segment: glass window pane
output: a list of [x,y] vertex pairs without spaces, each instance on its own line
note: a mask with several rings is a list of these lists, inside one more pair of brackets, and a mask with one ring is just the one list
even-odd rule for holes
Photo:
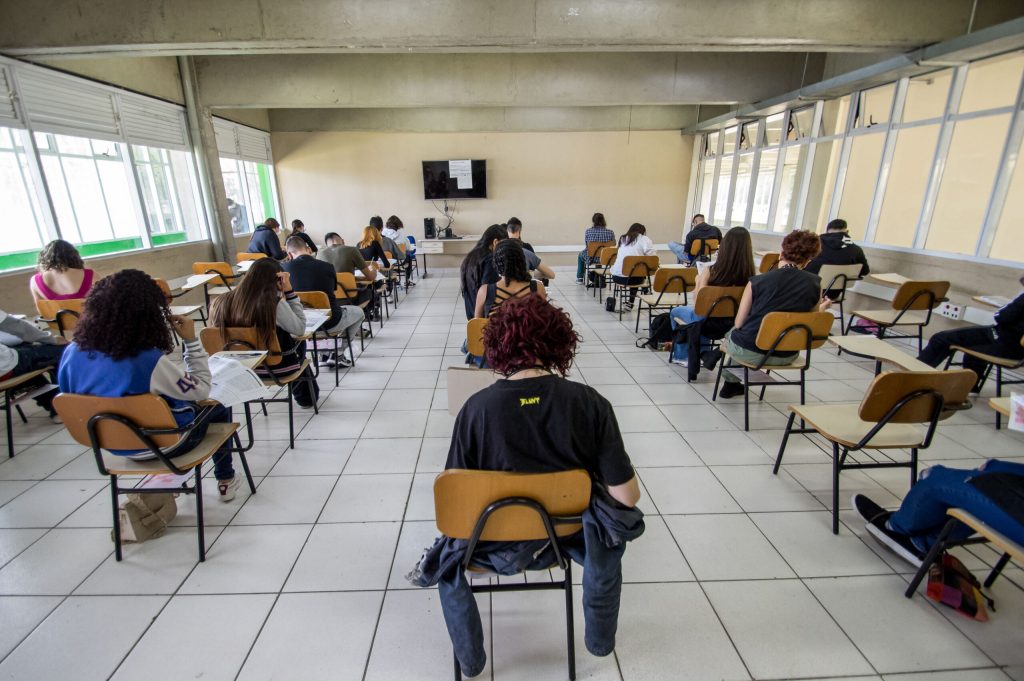
[[717,193],[715,197],[715,202],[712,207],[712,215],[708,217],[708,221],[714,223],[722,223],[725,219],[727,210],[729,189],[731,184],[731,174],[733,163],[733,157],[729,156],[723,156],[720,161],[720,167]]
[[103,156],[110,158],[120,158],[119,147],[118,143],[102,140],[91,140],[91,143],[94,155]]
[[941,117],[944,113],[954,70],[946,69],[910,79],[907,92],[903,115],[903,122],[910,122]]
[[736,186],[731,215],[727,226],[741,226],[745,224],[750,189],[753,164],[753,153],[748,153],[740,156],[737,165]]
[[708,212],[710,203],[714,177],[714,167],[715,163],[712,159],[703,163],[703,168],[701,192],[699,203],[696,208],[696,212]]
[[81,243],[82,241],[72,204],[63,176],[60,159],[52,155],[45,155],[40,158],[55,211],[58,225],[63,238],[74,243]]
[[57,143],[57,148],[61,154],[72,154],[86,156],[93,156],[92,150],[88,139],[84,138],[59,135],[54,135]]
[[1010,116],[1005,114],[957,122],[946,162],[926,245],[928,250],[967,254],[974,254],[986,207],[990,198],[997,166],[1006,137]]
[[1024,241],[1021,237],[1021,216],[1024,216],[1024,159],[1021,154],[1024,150],[1023,147],[1018,153],[1016,165],[1004,206],[1000,218],[990,254],[990,257],[1019,262],[1024,262]]
[[240,162],[233,159],[220,158],[221,166],[226,195],[229,200],[228,209],[231,216],[232,229],[235,234],[240,234],[252,232],[254,224],[248,200],[245,192],[242,175],[239,171]]
[[712,132],[707,135],[706,155],[711,156],[715,156],[718,152],[718,144],[719,132]]
[[777,149],[770,150],[766,149],[761,154],[754,193],[750,227],[754,229],[767,229],[771,198],[779,153]]
[[725,130],[725,134],[723,150],[723,154],[728,155],[733,154],[737,141],[737,126],[733,126]]
[[86,242],[107,240],[113,238],[113,230],[110,224],[95,163],[92,159],[85,159],[73,157],[66,157],[61,160],[69,191],[82,240]]
[[904,247],[912,247],[924,195],[926,188],[939,131],[939,124],[899,130],[897,138],[874,241],[881,244]]
[[13,143],[11,139],[10,131],[6,128],[0,127],[0,148],[5,149],[13,149]]
[[850,237],[856,240],[863,238],[874,192],[877,182],[884,139],[884,134],[870,134],[858,136],[853,139],[840,201],[838,217],[848,221]]
[[976,62],[969,65],[959,111],[963,113],[1014,105],[1024,70],[1024,53],[1018,52]]
[[783,169],[780,184],[778,203],[773,230],[777,232],[784,232],[789,230],[791,220],[795,217],[797,196],[797,181],[805,164],[809,145],[803,144],[798,146],[784,149]]
[[811,106],[793,111],[790,115],[790,121],[787,139],[792,140],[802,139],[813,136],[813,131],[814,107]]
[[845,133],[847,128],[851,96],[847,95],[838,99],[826,101],[823,105],[822,126],[822,135],[829,135]]
[[[6,230],[3,242],[0,246],[0,254],[15,253],[39,249],[48,240],[35,187],[31,179],[26,158],[24,152],[14,150],[12,135],[17,138],[23,133],[0,127],[0,139],[6,140],[6,145],[0,152],[0,205],[4,205],[5,217],[9,225],[17,227]],[[7,260],[0,257],[0,270],[24,265],[21,261]]]
[[34,136],[35,143],[38,149],[43,150],[50,150],[50,136],[44,133],[35,132],[33,136]]
[[768,117],[766,120],[766,144],[769,146],[775,146],[779,145],[782,139],[782,128],[784,121],[784,113],[779,113]]
[[894,83],[860,92],[860,106],[855,124],[856,128],[866,128],[889,122],[895,87]]
[[815,143],[815,151],[807,195],[807,204],[804,212],[802,228],[814,231],[821,231],[827,223],[835,186],[839,158],[841,154],[842,140],[838,138],[832,140]]
[[136,213],[132,194],[134,190],[131,181],[127,175],[125,166],[121,160],[112,161],[100,160],[97,165],[103,188],[103,195],[112,224],[114,236],[118,238],[138,237],[143,231],[143,226],[139,224],[139,218]]

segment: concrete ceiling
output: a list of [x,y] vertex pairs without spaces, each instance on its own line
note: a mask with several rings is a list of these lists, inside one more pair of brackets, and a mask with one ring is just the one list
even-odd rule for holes
[[755,101],[820,80],[834,57],[859,52],[867,59],[941,41],[1024,14],[1024,1],[1007,0],[347,0],[0,0],[0,52],[25,58],[87,59],[97,57],[194,56],[202,104],[210,107],[269,109],[272,129],[544,129],[600,129],[625,125],[651,129],[685,127],[697,119],[697,105],[731,105]]

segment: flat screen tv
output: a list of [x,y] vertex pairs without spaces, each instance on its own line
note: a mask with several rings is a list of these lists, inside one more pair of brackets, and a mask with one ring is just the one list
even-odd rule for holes
[[480,199],[487,198],[486,160],[448,160],[444,161],[422,161],[424,193],[425,200],[450,199]]

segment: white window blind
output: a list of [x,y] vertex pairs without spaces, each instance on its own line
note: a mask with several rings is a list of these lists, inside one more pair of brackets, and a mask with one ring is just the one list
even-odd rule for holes
[[187,151],[191,150],[185,113],[181,107],[150,98],[129,93],[124,93],[119,96],[119,109],[125,136],[128,142],[140,145]]
[[221,156],[232,158],[239,158],[238,144],[235,133],[236,125],[228,121],[214,117],[213,124],[218,151]]
[[269,134],[260,130],[215,117],[213,121],[218,150],[222,157],[237,159],[261,163],[272,163],[271,147]]
[[0,125],[8,127],[23,127],[23,121],[20,121],[15,104],[15,94],[11,72],[10,68],[3,64],[0,64]]
[[17,68],[19,92],[30,128],[34,131],[55,133],[119,141],[122,137],[114,100],[113,91],[92,82],[39,68],[22,68]]

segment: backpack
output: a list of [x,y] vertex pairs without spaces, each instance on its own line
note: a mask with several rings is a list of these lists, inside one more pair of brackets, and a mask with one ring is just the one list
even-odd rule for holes
[[639,339],[637,342],[637,347],[642,348],[646,347],[653,350],[657,350],[663,345],[672,341],[673,335],[669,313],[660,313],[654,317],[651,322],[649,331],[651,335],[646,339]]

